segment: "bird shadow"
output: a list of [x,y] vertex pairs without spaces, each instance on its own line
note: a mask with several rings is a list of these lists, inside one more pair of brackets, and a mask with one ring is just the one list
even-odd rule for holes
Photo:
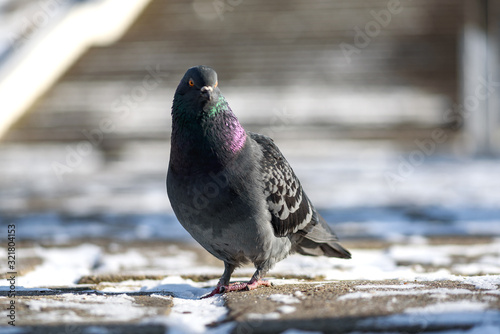
[[166,283],[144,290],[144,292],[149,292],[153,294],[158,292],[159,293],[166,294],[176,298],[185,299],[195,300],[200,299],[211,292],[213,288],[209,287],[201,287],[197,286],[187,283]]
[[[138,291],[112,291],[114,292],[96,290],[95,288],[83,287],[64,287],[42,288],[26,288],[22,286],[16,286],[15,296],[50,296],[67,294],[86,295],[119,295],[142,296],[160,295],[169,296],[182,299],[189,299],[194,300],[199,299],[213,290],[209,287],[199,287],[186,283],[167,283],[149,288],[144,288]],[[7,286],[0,286],[0,297],[7,297],[10,291]]]

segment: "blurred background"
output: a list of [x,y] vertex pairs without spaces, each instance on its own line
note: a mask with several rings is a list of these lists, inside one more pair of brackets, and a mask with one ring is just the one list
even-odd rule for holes
[[398,238],[416,235],[500,235],[500,43],[500,3],[492,0],[337,0],[292,1],[236,0],[0,0],[0,224],[16,224],[19,239],[64,242],[75,239],[116,238],[127,240],[190,239],[175,219],[166,196],[165,179],[170,147],[170,106],[177,83],[189,67],[205,63],[218,71],[220,89],[246,129],[272,136],[292,165],[310,198],[342,238]]

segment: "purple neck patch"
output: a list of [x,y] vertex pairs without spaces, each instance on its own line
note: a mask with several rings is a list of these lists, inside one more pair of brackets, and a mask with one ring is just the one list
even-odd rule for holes
[[246,133],[244,129],[238,121],[235,125],[235,127],[232,132],[232,136],[230,145],[230,149],[232,153],[235,153],[239,151],[244,146],[246,139]]

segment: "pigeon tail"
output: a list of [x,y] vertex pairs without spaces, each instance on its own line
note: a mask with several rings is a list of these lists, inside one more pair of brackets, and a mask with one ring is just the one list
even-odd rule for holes
[[351,253],[338,243],[338,238],[328,225],[322,216],[315,211],[314,210],[313,219],[313,223],[310,224],[296,234],[299,238],[296,243],[295,247],[295,251],[302,255],[335,257],[347,259],[351,259]]
[[351,253],[336,242],[322,243],[318,243],[306,238],[305,238],[297,244],[295,249],[299,254],[313,256],[324,256],[342,258],[347,259],[351,259]]

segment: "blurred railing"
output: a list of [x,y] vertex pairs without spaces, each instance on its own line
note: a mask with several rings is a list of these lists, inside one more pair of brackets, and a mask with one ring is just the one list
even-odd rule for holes
[[122,1],[116,0],[69,0],[17,1],[5,1],[1,3],[0,46],[0,94],[2,101],[2,111],[0,115],[0,136],[40,97],[50,88],[73,63],[92,45],[105,45],[117,40],[126,30],[150,0],[141,0]]

